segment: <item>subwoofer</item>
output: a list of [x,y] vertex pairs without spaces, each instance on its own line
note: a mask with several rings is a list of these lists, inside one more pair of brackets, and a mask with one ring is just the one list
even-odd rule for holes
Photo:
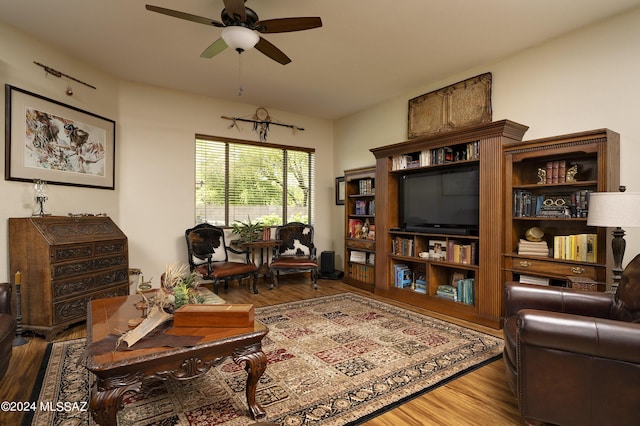
[[320,258],[320,278],[325,279],[339,279],[343,276],[344,272],[335,270],[335,251],[322,251]]

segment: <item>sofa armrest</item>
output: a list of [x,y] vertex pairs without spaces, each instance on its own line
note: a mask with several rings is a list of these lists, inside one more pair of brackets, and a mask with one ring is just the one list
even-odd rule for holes
[[517,314],[518,340],[520,346],[532,346],[595,357],[640,364],[640,324],[614,320],[561,313],[528,309],[524,309]]
[[565,313],[603,318],[607,318],[610,314],[614,299],[612,294],[596,292],[587,292],[569,288],[540,286],[536,285],[522,284],[515,282],[506,282],[505,287],[505,316],[509,317],[516,314],[523,309],[536,309],[545,311]]
[[0,313],[11,314],[11,295],[12,289],[11,284],[7,283],[0,283]]

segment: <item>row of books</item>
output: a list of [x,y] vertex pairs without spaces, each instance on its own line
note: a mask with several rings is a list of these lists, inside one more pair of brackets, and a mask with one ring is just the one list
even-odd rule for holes
[[373,200],[365,201],[367,200],[356,200],[354,207],[354,213],[357,215],[368,215],[375,216],[375,201]]
[[479,141],[475,141],[469,143],[453,146],[455,147],[443,147],[423,150],[418,152],[393,156],[392,161],[392,170],[400,170],[418,167],[424,167],[458,161],[469,160],[475,160],[479,159]]
[[546,162],[545,167],[545,182],[543,182],[547,184],[558,183],[566,183],[567,162],[563,160],[557,161],[550,161]]
[[[428,243],[428,256],[424,255],[420,252],[420,257],[436,260],[472,265],[477,265],[477,242],[463,242],[453,239],[448,240],[430,240]],[[396,237],[392,241],[392,253],[398,255],[410,257],[416,255],[415,248],[415,243],[413,238]]]
[[356,264],[350,264],[348,272],[349,276],[354,279],[365,282],[373,283],[375,276],[375,268],[366,265]]
[[394,287],[399,288],[408,288],[412,287],[413,281],[413,272],[407,265],[403,264],[394,264]]
[[460,302],[467,304],[474,304],[474,278],[465,278],[458,281],[452,285],[439,285],[436,291],[436,296],[442,298],[453,301]]
[[358,188],[358,194],[361,195],[371,195],[375,194],[375,188],[373,185],[373,179],[371,178],[365,178],[363,179],[359,179],[358,182],[359,187]]
[[588,190],[581,190],[563,194],[546,194],[535,195],[529,191],[518,189],[513,190],[513,217],[548,217],[553,218],[562,217],[585,218],[588,216],[588,210],[589,196],[592,191]]
[[555,259],[570,260],[589,262],[597,262],[597,234],[571,234],[573,235],[559,236],[554,236],[554,247],[553,254]]
[[397,237],[392,240],[392,253],[397,255],[410,257],[415,255],[415,247],[414,238],[409,238]]

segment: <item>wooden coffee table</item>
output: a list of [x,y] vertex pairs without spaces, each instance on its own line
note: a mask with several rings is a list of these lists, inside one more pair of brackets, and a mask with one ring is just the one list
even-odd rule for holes
[[[89,355],[86,361],[86,368],[94,374],[96,379],[92,385],[90,407],[94,420],[101,425],[117,425],[116,414],[122,406],[123,396],[129,392],[139,392],[144,382],[155,380],[186,380],[202,375],[229,356],[238,364],[244,362],[248,376],[246,386],[246,397],[251,417],[255,419],[264,418],[266,414],[262,407],[256,402],[255,395],[257,383],[266,368],[266,356],[262,350],[261,341],[268,332],[268,328],[256,320],[254,326],[247,328],[212,328],[170,327],[165,334],[180,336],[203,336],[193,346],[175,347],[157,347],[120,351],[111,350],[106,353]],[[141,317],[141,312],[135,308],[135,304],[141,300],[140,296],[122,296],[95,300],[89,303],[87,321],[87,348],[92,343],[114,338],[108,336],[128,330],[128,320]]]

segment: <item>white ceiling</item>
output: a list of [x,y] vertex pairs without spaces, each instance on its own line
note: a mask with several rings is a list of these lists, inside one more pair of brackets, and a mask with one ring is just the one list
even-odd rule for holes
[[[221,29],[146,11],[145,3],[220,20],[223,0],[0,0],[0,20],[119,78],[256,105],[328,119],[339,118],[413,89],[533,46],[583,26],[606,18],[640,5],[640,0],[301,0],[248,0],[246,5],[254,10],[262,20],[286,17],[321,16],[323,28],[299,32],[263,35],[293,60],[284,67],[253,49],[242,54],[242,97],[238,96],[240,62],[237,53],[228,49],[211,59],[200,59],[200,53],[220,35]],[[72,69],[62,71],[91,83],[89,76],[75,76]]]

